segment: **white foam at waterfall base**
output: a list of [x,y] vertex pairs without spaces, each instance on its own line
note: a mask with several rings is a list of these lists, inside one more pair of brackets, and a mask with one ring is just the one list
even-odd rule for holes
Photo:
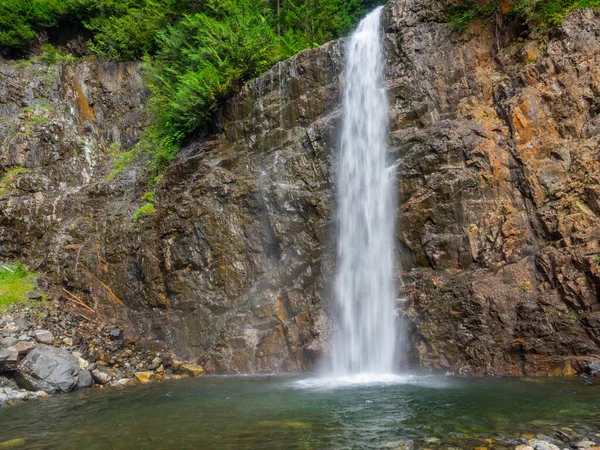
[[395,225],[395,170],[388,161],[386,148],[388,127],[387,100],[383,84],[383,53],[382,32],[380,23],[382,7],[365,17],[347,43],[344,81],[343,122],[339,162],[337,170],[338,228],[337,251],[337,272],[335,282],[334,336],[330,353],[323,368],[320,383],[345,385],[391,383],[403,382],[406,378],[395,374],[397,357],[398,322],[395,313],[394,258],[393,254]]
[[342,388],[346,388],[370,386],[387,386],[392,385],[407,384],[415,382],[418,378],[414,375],[402,375],[390,373],[385,374],[371,373],[361,373],[357,374],[344,376],[322,376],[314,378],[309,378],[293,381],[293,387],[320,390],[328,390]]

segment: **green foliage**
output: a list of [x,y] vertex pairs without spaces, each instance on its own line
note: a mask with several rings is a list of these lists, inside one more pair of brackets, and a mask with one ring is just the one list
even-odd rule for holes
[[146,202],[154,204],[155,200],[155,192],[153,191],[148,191],[142,196],[141,200]]
[[18,47],[32,40],[40,30],[57,27],[62,19],[76,18],[83,14],[86,8],[86,3],[95,3],[91,0],[0,0],[0,45],[7,47]]
[[588,7],[600,7],[600,0],[514,0],[509,10],[503,10],[503,0],[488,0],[483,4],[474,0],[461,0],[457,3],[454,3],[448,7],[447,14],[448,20],[459,29],[464,29],[472,22],[477,19],[489,20],[500,14],[519,17],[524,21],[543,29],[549,28],[560,24],[566,14],[571,10]]
[[11,304],[27,300],[26,293],[34,289],[33,281],[37,274],[30,272],[23,264],[17,263],[13,265],[6,265],[0,264],[0,310],[7,308]]
[[69,55],[64,55],[60,53],[60,51],[51,44],[46,44],[42,46],[42,54],[32,60],[35,62],[39,62],[43,64],[50,65],[55,64],[59,62],[73,62],[78,59]]
[[359,19],[377,4],[382,3],[377,1],[351,0],[277,0],[271,2],[271,8],[274,12],[274,19],[275,27],[281,37],[281,43],[284,53],[291,55],[308,48],[313,47],[342,35],[355,26]]
[[146,203],[142,206],[133,214],[132,219],[133,222],[138,222],[143,216],[152,214],[156,211],[155,207],[153,203]]
[[198,129],[211,118],[220,101],[229,96],[240,87],[241,83],[267,69],[282,56],[275,31],[269,24],[270,12],[265,3],[254,0],[207,0],[204,12],[186,16],[174,27],[158,34],[159,49],[154,57],[145,59],[146,80],[153,95],[149,104],[155,120],[156,162],[158,168],[163,167],[177,152],[184,137]]
[[600,255],[596,255],[594,259],[594,263],[600,265]]
[[123,1],[105,0],[94,2],[87,0],[92,6],[90,12],[91,18],[85,21],[86,27],[95,33],[91,48],[96,54],[112,59],[121,60],[135,59],[156,50],[156,35],[175,22],[192,3],[188,0],[127,0]]

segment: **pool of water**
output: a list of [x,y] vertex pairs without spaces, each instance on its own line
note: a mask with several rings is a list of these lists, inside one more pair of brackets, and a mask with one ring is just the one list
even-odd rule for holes
[[24,438],[23,448],[40,449],[243,449],[404,448],[411,441],[415,448],[472,448],[483,445],[493,448],[508,448],[510,439],[526,434],[543,433],[553,435],[558,427],[566,427],[593,435],[600,429],[600,387],[582,385],[576,381],[524,379],[473,379],[427,376],[377,380],[360,384],[338,380],[331,382],[287,376],[256,377],[207,377],[124,388],[92,389],[0,409],[0,442]]

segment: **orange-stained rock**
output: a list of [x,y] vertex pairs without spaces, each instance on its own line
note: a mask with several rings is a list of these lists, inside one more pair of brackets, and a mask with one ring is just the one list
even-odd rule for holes
[[180,369],[183,373],[193,377],[205,375],[205,371],[203,367],[195,364],[182,364]]

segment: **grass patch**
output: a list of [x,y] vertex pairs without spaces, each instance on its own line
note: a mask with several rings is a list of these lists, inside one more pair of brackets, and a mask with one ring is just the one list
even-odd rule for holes
[[37,275],[29,270],[23,264],[17,263],[13,265],[0,265],[0,310],[7,309],[9,305],[27,300],[26,293],[34,289],[33,282]]

